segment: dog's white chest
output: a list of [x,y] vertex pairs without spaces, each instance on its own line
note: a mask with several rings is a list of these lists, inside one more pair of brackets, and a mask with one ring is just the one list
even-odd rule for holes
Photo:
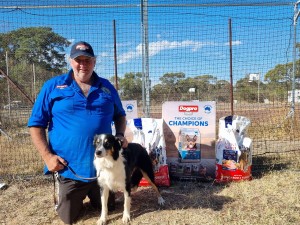
[[126,179],[125,166],[123,161],[120,157],[118,160],[114,161],[107,160],[103,159],[104,160],[100,159],[96,162],[97,175],[100,171],[100,175],[98,179],[98,182],[100,186],[107,186],[110,190],[114,190],[115,191],[121,189],[119,190],[124,190],[125,188],[125,181]]

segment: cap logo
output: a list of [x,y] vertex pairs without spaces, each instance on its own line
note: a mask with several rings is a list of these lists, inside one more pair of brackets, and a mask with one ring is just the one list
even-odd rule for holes
[[74,59],[75,58],[79,56],[95,57],[94,54],[92,47],[87,43],[85,42],[77,42],[72,46],[70,54],[70,58]]
[[85,45],[81,44],[77,45],[76,48],[78,50],[85,51],[89,49],[89,47]]

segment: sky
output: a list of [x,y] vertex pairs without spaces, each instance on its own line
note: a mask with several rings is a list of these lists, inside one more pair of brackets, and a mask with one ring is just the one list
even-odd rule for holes
[[[158,83],[161,76],[166,73],[175,72],[184,72],[188,78],[203,75],[212,75],[221,80],[229,80],[230,70],[229,26],[231,21],[232,43],[232,56],[233,78],[235,82],[250,73],[260,73],[262,82],[265,74],[278,64],[284,64],[293,60],[293,46],[294,28],[293,24],[294,8],[294,2],[290,1],[199,1],[194,0],[180,1],[154,0],[148,2],[149,75],[153,85]],[[115,1],[111,0],[97,1],[80,1],[77,5],[83,5],[79,8],[74,7],[73,1],[60,0],[46,1],[12,0],[8,1],[0,1],[0,32],[4,33],[21,27],[40,26],[52,26],[53,31],[73,42],[84,40],[92,44],[97,55],[96,73],[108,78],[114,75],[114,33],[113,20],[116,25],[117,55],[118,75],[122,76],[127,72],[142,72],[142,28],[141,15],[140,1]],[[299,33],[299,24],[296,28],[296,34]],[[69,48],[65,51],[68,55]],[[300,39],[296,35],[296,40]]]

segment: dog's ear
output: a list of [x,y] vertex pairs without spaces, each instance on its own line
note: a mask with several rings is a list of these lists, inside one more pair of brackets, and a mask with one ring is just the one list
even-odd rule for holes
[[96,146],[96,141],[97,143],[98,137],[100,135],[95,135],[93,141],[93,145]]
[[114,160],[117,160],[119,157],[119,153],[121,149],[121,143],[120,139],[116,137],[114,143],[113,148],[113,152],[112,156]]
[[119,152],[121,150],[122,146],[122,142],[120,138],[116,137],[115,138],[115,144],[114,148],[118,150]]
[[114,145],[115,149],[118,149],[120,151],[122,147],[122,143],[123,144],[121,139],[119,137],[115,137],[115,147]]
[[190,139],[189,135],[186,135],[186,141],[188,141],[189,143]]

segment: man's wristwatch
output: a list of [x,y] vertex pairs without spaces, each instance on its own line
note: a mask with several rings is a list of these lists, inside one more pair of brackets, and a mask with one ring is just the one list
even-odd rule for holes
[[119,136],[124,137],[124,133],[118,132],[117,132],[115,136]]

